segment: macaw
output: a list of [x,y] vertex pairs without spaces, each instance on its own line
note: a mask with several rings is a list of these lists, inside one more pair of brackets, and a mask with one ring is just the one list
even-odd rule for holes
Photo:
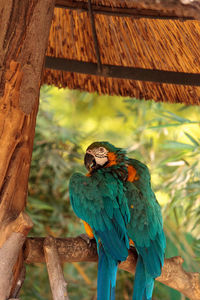
[[79,218],[83,220],[86,232],[90,238],[96,238],[99,259],[98,264],[97,289],[97,300],[115,300],[115,291],[117,268],[119,262],[126,260],[130,245],[134,244],[138,254],[135,276],[133,294],[133,300],[150,300],[152,296],[154,283],[154,279],[160,275],[164,260],[164,254],[166,245],[161,212],[160,207],[151,188],[149,169],[144,164],[137,160],[128,158],[124,150],[118,148],[107,142],[94,142],[87,148],[84,160],[85,166],[89,172],[86,176],[80,173],[74,173],[70,179],[69,187],[70,199],[74,212]]

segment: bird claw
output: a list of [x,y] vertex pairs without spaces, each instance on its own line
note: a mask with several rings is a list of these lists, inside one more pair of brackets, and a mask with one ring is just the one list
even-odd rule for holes
[[89,248],[92,246],[92,242],[91,244],[92,239],[90,239],[90,237],[86,234],[82,233],[84,234],[80,234],[79,237],[86,242]]

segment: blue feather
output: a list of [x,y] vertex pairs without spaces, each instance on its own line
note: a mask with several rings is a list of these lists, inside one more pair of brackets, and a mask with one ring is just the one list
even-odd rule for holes
[[164,262],[164,254],[166,245],[164,232],[163,231],[163,225],[161,211],[160,207],[152,190],[150,180],[150,175],[147,167],[139,161],[130,158],[129,163],[136,169],[139,179],[134,182],[126,182],[126,194],[130,211],[131,217],[130,221],[127,226],[128,235],[133,241],[139,256],[136,269],[133,300],[150,300],[152,297],[154,283],[154,279],[159,276],[160,276],[162,267]]
[[154,280],[148,273],[145,268],[141,255],[138,256],[138,257],[136,269],[134,285],[133,298],[133,300],[149,300],[151,299],[154,285]]
[[163,232],[160,233],[162,234],[157,234],[156,239],[152,241],[151,239],[149,247],[138,247],[135,243],[137,250],[142,257],[146,268],[149,274],[154,278],[160,276],[162,267],[164,262],[164,257],[165,241],[165,237]]
[[126,240],[122,240],[119,238],[117,233],[114,227],[113,226],[112,230],[106,231],[96,231],[96,234],[98,238],[100,238],[102,244],[106,251],[107,252],[117,261],[125,261],[128,255],[128,251],[126,243]]
[[114,300],[115,298],[115,288],[116,280],[117,268],[118,262],[112,258],[112,257],[107,254],[102,246],[100,246],[99,249],[98,273],[97,284],[97,300]]

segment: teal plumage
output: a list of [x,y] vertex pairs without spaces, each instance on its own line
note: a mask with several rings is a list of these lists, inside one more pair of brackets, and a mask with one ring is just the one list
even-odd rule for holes
[[98,274],[98,279],[97,283],[98,287],[98,300],[114,299],[114,290],[116,278],[117,266],[118,262],[125,260],[128,254],[129,242],[126,227],[130,217],[127,201],[124,191],[123,183],[109,172],[105,172],[100,170],[90,177],[87,177],[79,173],[75,173],[71,178],[69,187],[71,203],[74,210],[78,217],[90,224],[97,242],[99,255]]
[[[134,287],[133,300],[149,300],[152,296],[154,282],[154,278],[160,275],[162,266],[164,261],[165,239],[163,231],[162,217],[159,205],[151,188],[149,171],[145,165],[136,160],[127,158],[124,151],[115,147],[107,142],[97,142],[88,147],[85,157],[85,164],[89,171],[88,176],[78,173],[72,175],[69,186],[71,204],[76,215],[90,225],[97,243],[99,258],[98,268],[97,295],[97,300],[114,300],[115,296],[115,287],[117,268],[118,262],[126,260],[128,253],[130,239],[134,242],[138,255],[138,260],[136,270]],[[136,171],[137,176],[134,181],[129,173],[130,171],[129,167]]]
[[132,165],[136,169],[139,179],[133,182],[125,182],[126,190],[126,194],[131,216],[130,221],[127,226],[128,235],[133,241],[139,256],[136,270],[134,287],[133,300],[143,300],[151,299],[153,290],[154,278],[160,276],[162,267],[164,263],[164,254],[166,245],[163,227],[162,217],[160,207],[151,188],[150,179],[150,175],[147,167],[139,161],[133,159],[129,159],[129,165]]

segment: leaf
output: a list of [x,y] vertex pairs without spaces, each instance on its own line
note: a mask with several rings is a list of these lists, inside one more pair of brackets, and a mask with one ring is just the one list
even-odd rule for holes
[[181,117],[169,111],[166,111],[163,115],[162,113],[163,117],[173,120],[178,121],[178,122],[183,124],[184,123],[189,123],[196,124],[200,123],[200,122],[196,121],[192,121],[183,117]]
[[184,143],[173,141],[169,141],[161,146],[163,147],[161,148],[168,149],[174,149],[179,150],[181,149],[184,150],[182,149],[187,150],[193,150],[191,151],[195,150],[195,147],[192,145]]
[[170,127],[179,126],[183,124],[178,123],[174,123],[172,124],[164,124],[152,126],[148,127],[148,129],[156,129]]
[[40,210],[47,210],[52,211],[54,210],[54,206],[53,208],[50,204],[43,202],[45,201],[40,201],[40,200],[29,196],[29,203],[32,207],[37,209]]
[[184,133],[195,146],[200,146],[200,145],[189,133],[185,132]]

